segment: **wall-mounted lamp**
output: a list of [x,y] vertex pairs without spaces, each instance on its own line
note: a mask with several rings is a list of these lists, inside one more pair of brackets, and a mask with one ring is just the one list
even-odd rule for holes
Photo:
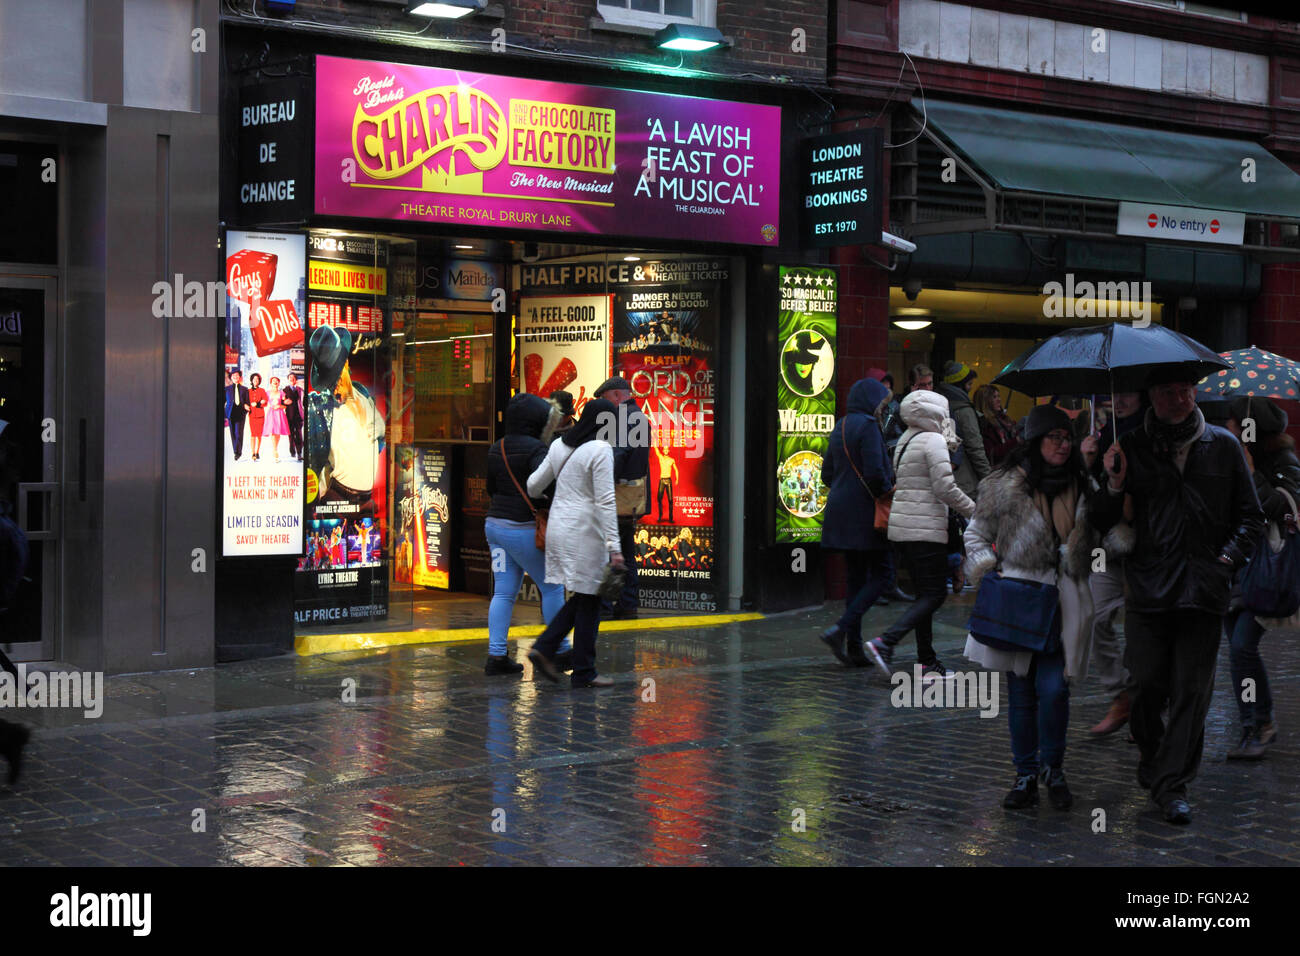
[[726,45],[726,41],[722,33],[715,28],[686,24],[674,23],[654,33],[654,44],[658,49],[685,52],[700,52],[709,51]]
[[475,0],[413,0],[406,5],[406,13],[410,15],[423,16],[432,18],[457,19],[481,10],[480,4]]

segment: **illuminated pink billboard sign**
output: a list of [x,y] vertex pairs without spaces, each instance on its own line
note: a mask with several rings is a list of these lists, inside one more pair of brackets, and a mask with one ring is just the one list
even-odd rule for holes
[[780,111],[777,107],[486,75],[418,66],[318,56],[316,66],[315,213],[322,215],[433,222],[574,234],[612,234],[776,246],[779,236]]

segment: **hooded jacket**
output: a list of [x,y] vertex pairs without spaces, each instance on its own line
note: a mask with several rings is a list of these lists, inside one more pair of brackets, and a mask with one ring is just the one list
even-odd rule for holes
[[[487,517],[520,522],[532,522],[535,516],[508,473],[502,454],[503,445],[508,452],[510,468],[520,487],[526,491],[528,478],[544,460],[548,446],[542,439],[544,431],[555,428],[562,416],[558,408],[539,396],[521,393],[510,399],[503,417],[504,437],[493,444],[488,450],[486,487],[490,500]],[[535,508],[546,508],[553,491],[553,487],[532,502]]]
[[935,385],[935,392],[946,398],[949,406],[949,414],[956,426],[956,432],[961,441],[963,452],[962,460],[956,471],[956,483],[966,495],[973,498],[979,482],[990,473],[991,469],[986,453],[978,416],[968,394],[962,387],[945,383]]
[[944,435],[952,430],[947,401],[939,392],[917,390],[904,397],[899,411],[908,427],[899,440],[894,459],[896,484],[888,531],[889,540],[898,542],[921,541],[946,543],[948,539],[948,511],[950,507],[966,518],[974,513],[975,503],[956,485],[950,459],[950,439]]
[[822,464],[821,482],[829,490],[824,515],[822,541],[823,547],[847,550],[879,550],[889,546],[885,536],[873,528],[875,498],[888,494],[894,485],[893,469],[886,449],[877,415],[888,402],[891,392],[881,383],[871,377],[856,382],[850,390],[846,413],[830,433],[828,450]]

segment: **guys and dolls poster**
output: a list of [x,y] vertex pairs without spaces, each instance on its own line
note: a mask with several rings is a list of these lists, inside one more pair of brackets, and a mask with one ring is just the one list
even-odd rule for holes
[[782,267],[778,271],[779,284],[777,398],[777,452],[775,542],[820,542],[828,490],[821,482],[821,468],[835,416],[837,272],[832,268]]
[[299,625],[385,618],[388,613],[388,588],[385,549],[388,545],[386,424],[389,418],[390,366],[384,343],[387,314],[388,244],[372,238],[310,234],[308,264],[306,491],[309,547],[296,575],[295,616]]
[[299,234],[227,231],[222,458],[222,555],[227,556],[302,554],[304,489],[303,459],[304,334],[301,322],[305,298],[305,237]]

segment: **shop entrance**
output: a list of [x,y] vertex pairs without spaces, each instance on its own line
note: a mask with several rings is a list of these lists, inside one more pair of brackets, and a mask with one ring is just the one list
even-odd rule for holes
[[0,481],[0,509],[6,509],[28,537],[29,558],[25,576],[7,610],[0,617],[0,640],[9,656],[18,661],[52,660],[56,627],[60,522],[60,486],[57,480],[58,435],[56,429],[56,321],[57,281],[53,278],[0,272],[0,420],[3,424],[0,441],[17,460],[4,463]]

